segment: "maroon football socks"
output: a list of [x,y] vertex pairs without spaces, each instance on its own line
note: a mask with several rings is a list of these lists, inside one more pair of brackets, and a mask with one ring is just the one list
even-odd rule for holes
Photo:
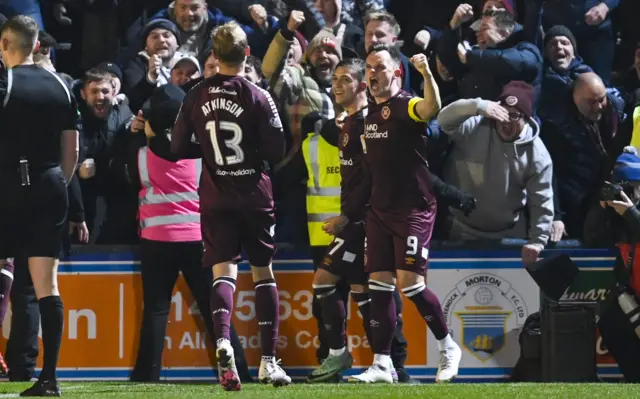
[[372,342],[371,331],[370,323],[371,319],[370,315],[371,309],[370,305],[371,301],[369,293],[365,293],[351,292],[351,296],[353,300],[358,306],[360,312],[362,316],[363,325],[367,339],[370,346]]
[[414,303],[418,311],[426,321],[430,329],[437,340],[443,340],[448,334],[448,328],[446,324],[441,305],[439,300],[435,294],[422,282],[410,287],[402,289],[403,293]]
[[276,283],[274,279],[266,279],[255,282],[256,304],[256,312],[259,326],[262,354],[263,358],[265,357],[270,358],[275,356],[278,337],[279,317],[279,298]]
[[220,339],[230,339],[230,335],[231,317],[234,303],[235,279],[230,277],[219,277],[214,280],[212,289],[210,293],[210,303],[212,315],[214,333],[216,341]]
[[343,349],[346,345],[346,336],[345,332],[346,318],[347,317],[345,304],[337,290],[335,285],[317,285],[313,284],[314,294],[320,305],[322,314],[322,321],[324,325],[327,336],[328,344],[330,349]]
[[394,293],[395,289],[394,285],[373,280],[369,280],[369,294],[371,299],[370,306],[370,325],[372,342],[370,342],[373,353],[377,355],[384,355],[389,356],[391,344],[396,326],[396,310],[394,298]]

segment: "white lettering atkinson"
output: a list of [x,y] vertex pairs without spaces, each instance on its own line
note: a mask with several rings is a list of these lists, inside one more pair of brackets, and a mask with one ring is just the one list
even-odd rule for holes
[[204,103],[201,107],[202,111],[205,117],[209,115],[212,111],[219,110],[224,110],[232,114],[237,118],[244,112],[244,109],[234,102],[223,98],[217,98],[209,102]]

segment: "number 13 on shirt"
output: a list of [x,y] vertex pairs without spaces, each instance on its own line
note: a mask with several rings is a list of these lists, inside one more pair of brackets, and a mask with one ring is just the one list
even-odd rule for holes
[[[208,121],[205,127],[209,134],[214,152],[216,165],[217,164],[221,166],[228,165],[235,165],[243,162],[245,158],[245,154],[240,145],[243,139],[243,132],[240,126],[234,122],[222,121],[219,122],[219,130],[216,126],[216,121]],[[231,138],[220,143],[217,135],[217,130],[223,132],[227,131],[233,133]],[[227,148],[233,152],[233,155],[223,156],[220,146],[222,144]]]

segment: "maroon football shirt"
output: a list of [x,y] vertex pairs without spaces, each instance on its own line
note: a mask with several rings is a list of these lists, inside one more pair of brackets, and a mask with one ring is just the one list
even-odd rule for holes
[[203,169],[200,184],[200,202],[202,210],[215,209],[273,210],[272,183],[266,171],[265,162],[274,165],[284,157],[284,138],[281,121],[275,104],[269,93],[239,76],[227,76],[218,74],[201,82],[187,93],[172,132],[172,152],[179,156],[185,156],[193,139],[200,145],[203,155]]
[[338,145],[340,152],[341,176],[341,208],[343,214],[353,221],[360,221],[364,216],[365,206],[368,202],[371,188],[368,176],[363,169],[363,154],[362,141],[361,137],[364,132],[364,122],[367,108],[345,118],[343,127],[338,140]]
[[426,121],[422,121],[415,112],[415,106],[420,99],[402,91],[386,102],[379,104],[370,101],[368,114],[365,119],[363,142],[364,157],[372,183],[370,203],[372,209],[381,215],[398,216],[403,217],[422,210],[427,211],[436,200],[431,188],[430,176],[426,157]]

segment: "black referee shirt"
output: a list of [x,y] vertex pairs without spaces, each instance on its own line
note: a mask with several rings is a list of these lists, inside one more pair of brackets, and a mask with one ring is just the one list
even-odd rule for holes
[[23,156],[29,161],[30,169],[35,172],[61,165],[61,133],[65,130],[76,130],[76,121],[78,113],[76,101],[62,79],[57,75],[36,65],[20,65],[2,72],[0,76],[0,167],[9,168],[16,167]]

